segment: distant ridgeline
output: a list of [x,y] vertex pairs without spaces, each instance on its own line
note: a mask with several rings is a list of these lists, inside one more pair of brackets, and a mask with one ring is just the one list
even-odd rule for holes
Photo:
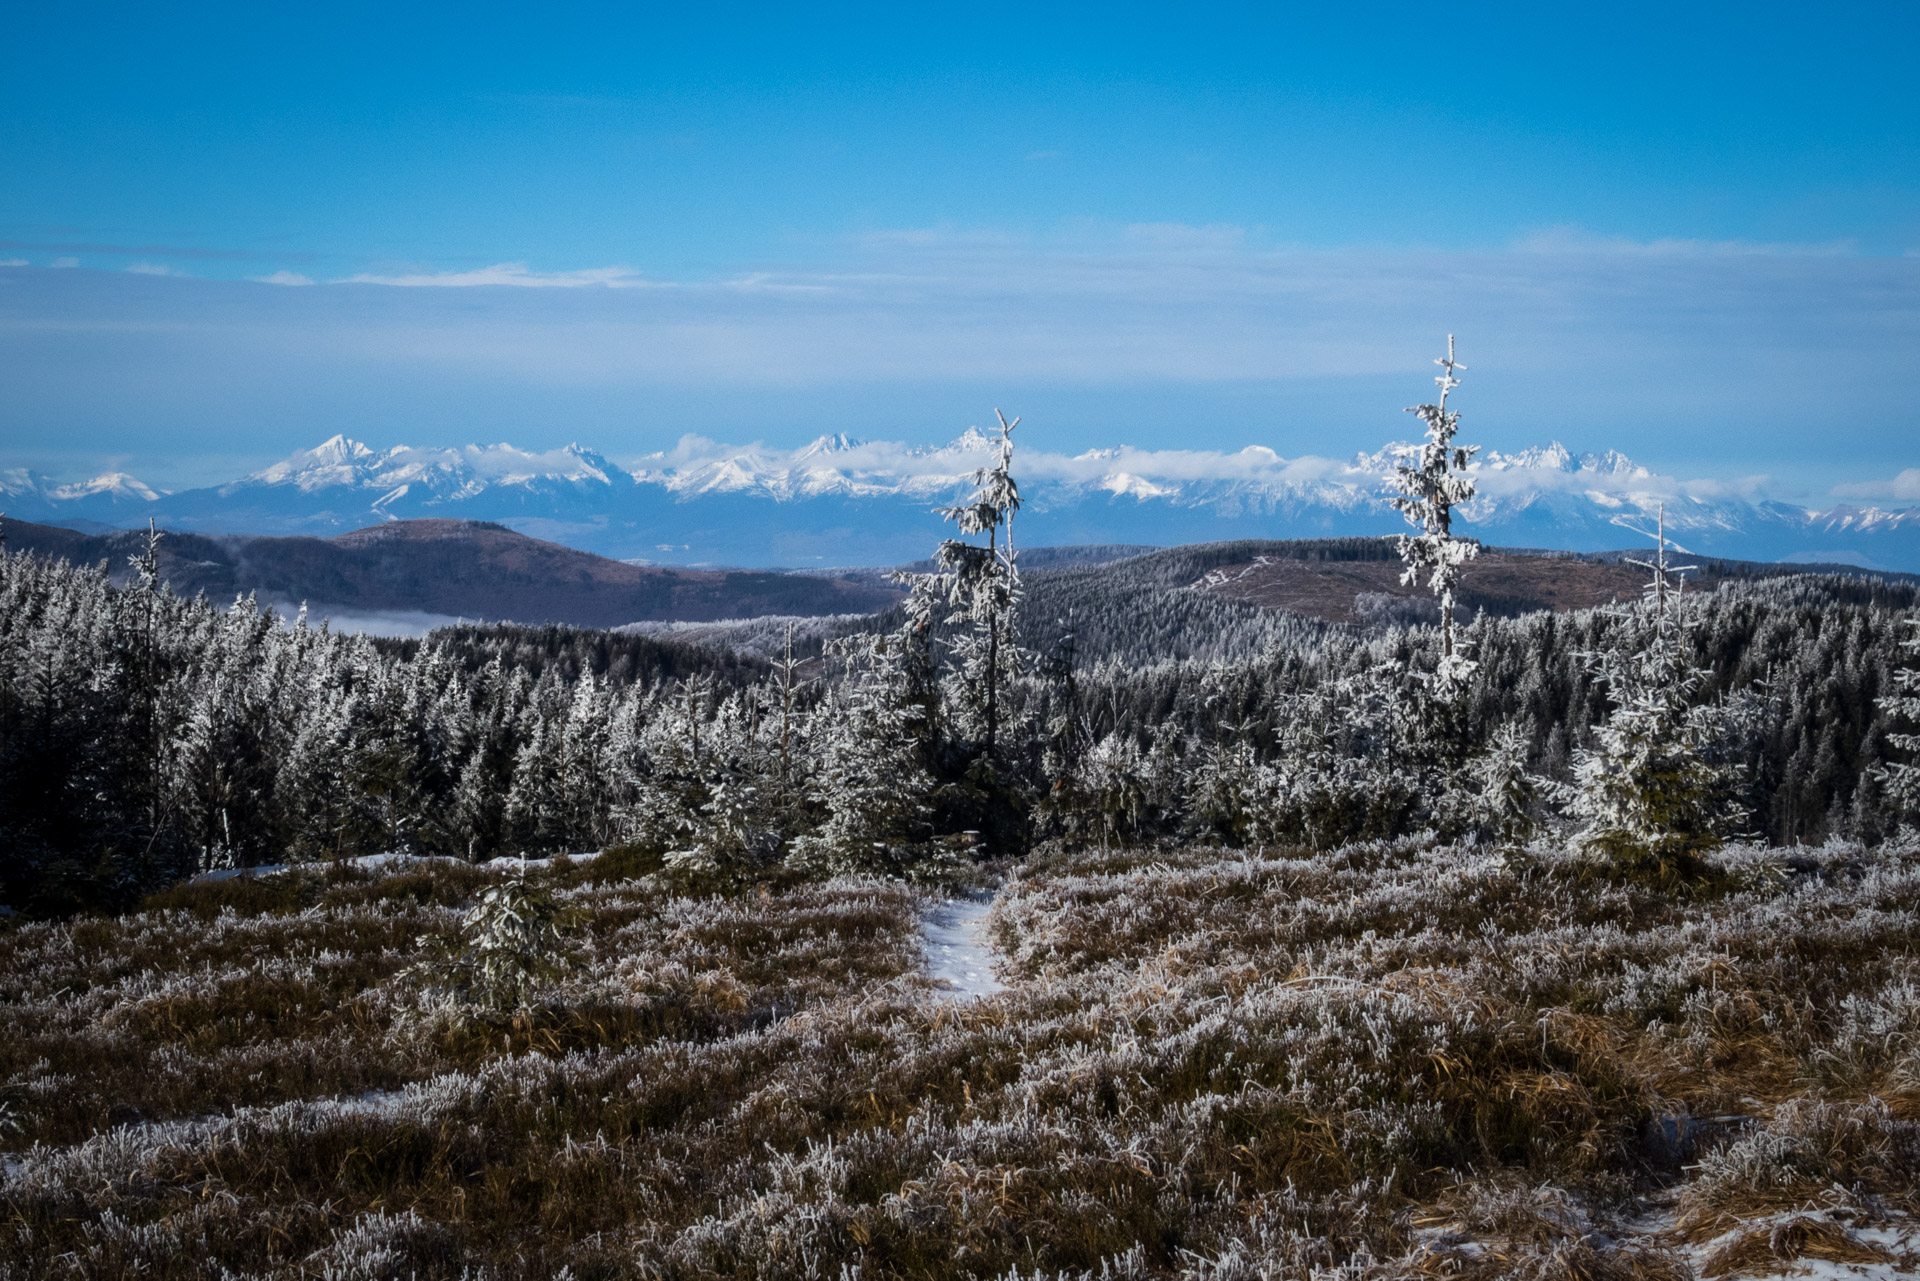
[[[935,448],[827,436],[797,450],[684,442],[682,449],[622,466],[588,448],[532,454],[505,445],[377,450],[341,436],[218,486],[163,494],[119,473],[66,485],[18,468],[0,470],[0,509],[31,520],[93,528],[158,523],[205,533],[329,536],[386,519],[449,518],[488,521],[611,557],[738,565],[895,564],[924,556],[939,527],[932,509],[957,500],[995,447],[990,433],[971,431]],[[1074,456],[1034,452],[1022,480],[1021,541],[1038,546],[1128,542],[1180,545],[1253,537],[1385,534],[1402,528],[1399,516],[1379,500],[1394,474],[1394,451],[1343,459],[1283,458],[1268,448],[1237,451],[1112,449]],[[1885,509],[1839,504],[1819,512],[1720,487],[1693,486],[1653,474],[1612,450],[1578,455],[1557,444],[1514,452],[1480,451],[1468,466],[1479,493],[1460,510],[1460,530],[1491,543],[1597,549],[1615,545],[1621,515],[1652,520],[1664,496],[1669,534],[1695,552],[1760,559],[1836,560],[1920,570],[1920,506]]]
[[[398,851],[479,858],[611,847],[695,885],[855,871],[937,880],[969,858],[1018,856],[1046,840],[1329,847],[1351,839],[1432,830],[1484,834],[1493,820],[1463,782],[1507,743],[1522,776],[1545,781],[1512,803],[1544,832],[1556,830],[1552,786],[1618,707],[1594,652],[1642,653],[1653,623],[1637,603],[1641,574],[1606,560],[1488,554],[1469,566],[1486,613],[1459,630],[1477,668],[1455,701],[1436,703],[1434,637],[1380,539],[1185,547],[1031,572],[1002,600],[983,559],[953,572],[988,576],[968,610],[944,586],[920,591],[879,616],[831,620],[811,636],[824,662],[742,656],[683,641],[562,628],[463,628],[418,643],[288,627],[166,586],[160,560],[210,550],[184,538],[113,574],[22,551],[17,533],[0,565],[0,900],[21,912],[123,906],[166,882],[207,869]],[[1668,613],[1678,660],[1702,674],[1684,689],[1742,831],[1779,841],[1888,834],[1902,817],[1877,768],[1902,758],[1885,704],[1916,598],[1913,581],[1710,563]],[[1363,629],[1287,610],[1281,597],[1343,602]],[[871,585],[807,583],[833,603],[875,599]],[[780,583],[728,598],[789,604]],[[1501,616],[1525,600],[1563,609]],[[93,541],[72,544],[81,557],[105,554]]]
[[[515,533],[494,522],[429,519],[381,524],[328,538],[209,536],[169,531],[158,552],[160,574],[178,595],[204,594],[218,602],[253,593],[288,610],[306,602],[365,613],[402,611],[436,616],[609,627],[645,619],[719,619],[775,613],[801,615],[871,611],[898,599],[899,591],[887,584],[756,571],[703,570],[628,564]],[[105,561],[117,582],[127,579],[129,556],[141,546],[145,532],[90,534],[0,518],[10,548],[87,563]]]

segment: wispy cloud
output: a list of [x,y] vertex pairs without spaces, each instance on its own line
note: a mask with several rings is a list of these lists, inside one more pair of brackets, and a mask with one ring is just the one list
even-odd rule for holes
[[30,266],[28,259],[18,258],[10,258],[8,259],[0,259],[0,267],[7,267],[12,268]]
[[1577,227],[1563,226],[1540,230],[1516,241],[1514,247],[1518,252],[1548,254],[1608,254],[1647,257],[1709,257],[1752,256],[1831,257],[1855,255],[1860,250],[1856,242],[1849,240],[1822,242],[1771,242],[1669,238],[1641,241],[1626,237],[1597,235]]
[[365,273],[346,277],[333,283],[417,287],[477,287],[500,286],[545,288],[612,287],[645,287],[654,283],[626,267],[610,267],[554,272],[533,271],[524,263],[500,263],[475,270],[385,274]]
[[50,267],[64,269],[77,268],[79,263],[77,258],[68,256],[54,259],[50,264]]
[[125,269],[129,273],[154,276],[182,276],[187,274],[167,265],[143,261],[128,265]]
[[1920,501],[1920,468],[1908,468],[1889,479],[1838,485],[1832,491],[1835,497],[1850,500],[1867,500]]
[[[1271,248],[1255,229],[1175,225],[1064,229],[1051,236],[933,227],[884,233],[702,280],[658,281],[625,267],[546,270],[513,261],[475,269],[366,272],[351,283],[280,289],[194,279],[135,289],[131,277],[24,273],[0,296],[0,354],[14,371],[7,394],[38,421],[118,421],[148,415],[163,400],[176,422],[232,424],[211,449],[260,449],[258,423],[297,403],[299,432],[400,421],[458,422],[468,432],[558,444],[585,422],[613,424],[602,438],[621,451],[659,447],[688,429],[726,440],[765,435],[786,443],[842,424],[865,436],[965,421],[995,404],[1029,413],[1034,443],[1214,449],[1264,442],[1286,455],[1342,456],[1408,433],[1400,409],[1430,392],[1431,358],[1453,331],[1472,370],[1460,396],[1470,439],[1509,448],[1557,436],[1584,448],[1618,447],[1671,471],[1737,476],[1768,470],[1772,492],[1819,500],[1828,486],[1920,461],[1902,456],[1920,340],[1920,259],[1823,252],[1603,251],[1576,242],[1472,253]],[[1213,469],[1213,461],[1178,462],[1176,449],[1153,465]],[[296,268],[266,281],[314,278]]]
[[249,278],[258,283],[285,286],[310,286],[316,282],[304,274],[282,269],[267,275]]

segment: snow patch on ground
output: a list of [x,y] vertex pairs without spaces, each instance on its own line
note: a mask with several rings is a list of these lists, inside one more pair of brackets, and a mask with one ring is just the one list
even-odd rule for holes
[[1005,989],[993,971],[994,954],[987,936],[985,920],[994,902],[991,897],[941,900],[922,917],[921,927],[928,974],[937,982],[945,986],[951,999],[977,999]]
[[[1920,1222],[1900,1212],[1884,1212],[1868,1217],[1813,1206],[1745,1220],[1714,1238],[1688,1242],[1678,1229],[1676,1211],[1669,1204],[1625,1225],[1629,1239],[1635,1238],[1672,1249],[1697,1277],[1808,1278],[1821,1281],[1894,1281],[1920,1275]],[[1827,1241],[1794,1243],[1794,1221],[1825,1227],[1832,1235]],[[1737,1249],[1744,1242],[1750,1243],[1746,1251]],[[1853,1257],[1821,1257],[1833,1253]]]

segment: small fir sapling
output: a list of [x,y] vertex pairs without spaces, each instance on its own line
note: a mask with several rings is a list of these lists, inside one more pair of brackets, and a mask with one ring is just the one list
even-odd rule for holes
[[1398,551],[1406,567],[1401,582],[1414,585],[1425,572],[1427,585],[1439,600],[1442,634],[1442,655],[1437,674],[1442,690],[1458,690],[1471,673],[1474,665],[1456,652],[1453,613],[1461,566],[1479,552],[1477,542],[1452,535],[1453,508],[1472,499],[1477,485],[1466,469],[1479,447],[1454,445],[1460,415],[1446,406],[1450,393],[1461,384],[1456,374],[1467,369],[1455,359],[1454,335],[1448,335],[1448,356],[1434,361],[1443,371],[1435,380],[1441,392],[1436,402],[1408,408],[1426,425],[1425,443],[1394,446],[1399,458],[1391,484],[1396,492],[1387,500],[1420,534],[1398,536]]
[[480,1006],[499,1012],[525,1008],[539,987],[565,974],[573,965],[564,913],[549,893],[526,880],[524,863],[504,880],[487,888],[461,921],[461,948],[445,967],[456,991]]

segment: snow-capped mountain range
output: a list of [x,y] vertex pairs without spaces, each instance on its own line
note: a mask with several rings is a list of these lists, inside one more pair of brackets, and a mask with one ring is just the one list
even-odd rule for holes
[[[226,485],[163,494],[120,472],[68,485],[25,470],[0,471],[0,506],[17,519],[74,525],[160,523],[207,533],[329,535],[395,518],[443,517],[496,521],[519,531],[606,555],[662,562],[772,566],[891,564],[924,556],[944,527],[932,509],[961,491],[995,448],[987,435],[972,429],[950,443],[929,448],[831,435],[796,450],[724,446],[694,436],[625,468],[580,445],[538,454],[505,445],[376,450],[341,435]],[[1381,498],[1394,459],[1389,452],[1350,459],[1286,458],[1260,446],[1227,452],[1123,447],[1069,455],[1021,448],[1015,466],[1027,502],[1015,527],[1027,544],[1190,542],[1389,533],[1405,527]],[[1920,508],[1835,507],[1821,512],[1765,499],[1735,485],[1661,477],[1613,451],[1575,456],[1558,443],[1509,454],[1488,451],[1475,463],[1481,495],[1461,512],[1465,531],[1499,545],[1596,550],[1640,544],[1627,526],[1647,526],[1663,503],[1669,533],[1692,552],[1759,560],[1838,561],[1920,571]]]

